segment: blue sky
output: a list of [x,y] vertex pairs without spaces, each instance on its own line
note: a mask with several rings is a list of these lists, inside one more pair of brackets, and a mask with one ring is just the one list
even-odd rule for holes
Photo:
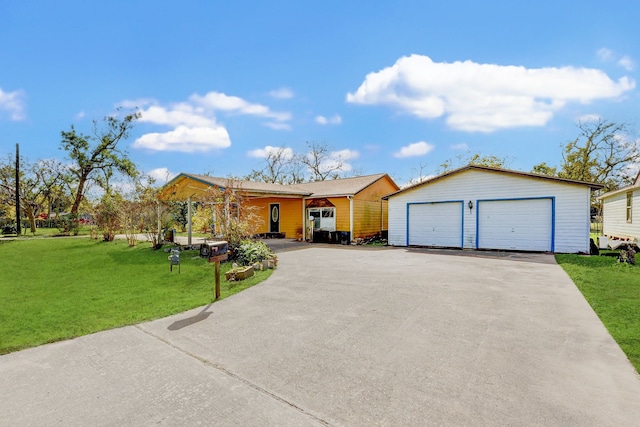
[[276,146],[304,154],[307,140],[328,145],[350,174],[389,173],[399,184],[436,171],[442,162],[468,152],[507,157],[509,168],[528,171],[540,161],[556,166],[561,160],[561,145],[578,136],[577,121],[597,117],[628,124],[637,133],[640,98],[637,87],[640,56],[640,5],[633,1],[543,1],[522,3],[510,1],[376,1],[180,1],[20,1],[0,2],[0,156],[12,155],[18,142],[22,154],[30,160],[65,157],[59,149],[60,133],[74,124],[79,131],[90,133],[92,120],[111,114],[117,106],[138,107],[143,117],[123,147],[141,170],[163,180],[180,172],[243,176],[265,164],[262,157]]

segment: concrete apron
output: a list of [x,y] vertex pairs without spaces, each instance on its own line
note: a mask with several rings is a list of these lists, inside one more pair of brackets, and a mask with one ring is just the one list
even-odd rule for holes
[[636,425],[640,415],[640,378],[563,270],[555,264],[520,260],[453,256],[388,248],[312,247],[278,254],[281,264],[269,280],[228,299],[178,315],[132,327],[121,328],[0,357],[2,422],[11,425],[203,424],[208,425],[522,425]]

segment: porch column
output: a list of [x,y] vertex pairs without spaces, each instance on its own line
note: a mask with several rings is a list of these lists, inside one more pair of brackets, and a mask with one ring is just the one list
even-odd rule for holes
[[307,235],[307,222],[308,220],[306,216],[306,200],[307,200],[304,196],[302,199],[302,241],[305,242],[307,238],[306,233]]
[[189,195],[187,202],[187,217],[188,223],[187,221],[188,231],[188,246],[192,246],[192,219],[191,202],[191,198]]

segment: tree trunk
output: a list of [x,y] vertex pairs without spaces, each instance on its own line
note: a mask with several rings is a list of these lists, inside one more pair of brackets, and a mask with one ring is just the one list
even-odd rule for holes
[[27,204],[26,205],[25,210],[25,214],[26,214],[29,220],[30,226],[30,230],[32,234],[35,234],[36,232],[35,214],[33,208]]
[[83,197],[84,187],[87,179],[87,175],[86,174],[82,174],[79,179],[78,185],[75,198],[74,203],[71,209],[71,214],[75,216],[76,214],[77,216],[78,209]]

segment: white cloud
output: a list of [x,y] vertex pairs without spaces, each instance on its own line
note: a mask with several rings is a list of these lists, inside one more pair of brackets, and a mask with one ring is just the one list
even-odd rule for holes
[[472,132],[491,132],[501,129],[525,126],[543,126],[552,118],[554,113],[570,102],[588,103],[598,99],[616,98],[635,87],[635,80],[623,76],[616,83],[600,70],[570,67],[529,69],[519,66],[504,66],[492,64],[480,64],[469,61],[449,63],[435,63],[428,56],[413,55],[400,58],[393,66],[368,74],[356,92],[347,94],[347,102],[368,105],[388,105],[423,119],[446,117],[447,124],[454,129]]
[[316,116],[315,120],[317,124],[326,125],[330,125],[328,124],[334,125],[341,124],[342,120],[341,116],[337,115],[335,115],[329,118],[326,117],[321,115]]
[[197,109],[190,105],[185,103],[182,103],[173,105],[169,108],[156,105],[152,105],[141,111],[141,117],[139,121],[163,125],[174,126],[184,125],[186,126],[201,127],[216,126],[215,118],[212,113],[208,113],[201,109]]
[[597,114],[584,114],[586,115],[579,116],[576,120],[576,122],[580,123],[595,122],[599,121],[601,118],[601,116]]
[[156,184],[160,185],[164,185],[172,179],[176,177],[178,174],[170,171],[167,167],[158,168],[151,170],[146,174],[155,180]]
[[2,112],[4,111],[8,113],[9,118],[13,121],[20,121],[26,118],[24,97],[24,93],[22,91],[4,92],[0,87],[0,117],[2,117]]
[[251,103],[239,97],[231,96],[218,92],[210,92],[204,95],[194,94],[189,97],[187,101],[166,105],[162,105],[156,101],[149,99],[126,100],[119,104],[130,108],[135,106],[140,108],[141,122],[169,127],[173,130],[145,134],[135,141],[134,147],[162,151],[199,152],[228,148],[231,144],[227,129],[217,121],[216,114],[220,112],[254,116],[270,119],[265,125],[275,130],[290,129],[291,114],[286,112],[274,112],[264,105]]
[[196,127],[192,128],[185,126],[179,126],[173,130],[162,133],[149,133],[144,135],[136,140],[133,145],[136,148],[144,148],[159,151],[174,151],[190,153],[197,152],[204,152],[219,149],[228,148],[231,144],[227,130],[223,126],[207,127]]
[[597,55],[600,60],[603,61],[607,62],[613,59],[614,55],[614,53],[611,49],[605,48],[601,48],[597,50]]
[[394,157],[398,158],[402,158],[422,156],[426,155],[436,147],[434,145],[423,141],[420,141],[401,148],[398,152],[394,153]]
[[359,152],[355,150],[345,149],[337,151],[332,151],[330,157],[334,159],[338,159],[346,161],[348,160],[355,159],[359,157]]
[[629,56],[625,55],[619,59],[617,63],[626,70],[628,71],[632,71],[635,67],[635,63],[634,62]]
[[137,98],[139,99],[128,100],[124,100],[119,103],[118,106],[127,109],[144,108],[149,105],[153,105],[157,103],[157,101],[151,98]]
[[210,92],[203,96],[195,94],[188,99],[193,103],[215,111],[215,110],[240,113],[240,114],[251,115],[270,118],[279,121],[286,121],[291,119],[291,114],[287,112],[274,112],[264,105],[250,103],[236,96],[231,96],[218,92]]
[[283,147],[265,146],[264,148],[260,149],[251,150],[247,153],[249,157],[260,158],[266,158],[272,155],[276,155],[282,152],[282,158],[286,160],[290,160],[295,156],[292,149],[287,147]]
[[269,94],[272,97],[276,99],[290,99],[294,97],[294,92],[289,88],[283,87],[278,89],[270,91]]
[[469,149],[469,148],[468,144],[464,143],[460,143],[458,144],[454,144],[449,147],[453,150],[460,151],[468,151]]
[[621,56],[621,57],[612,50],[607,48],[602,48],[597,51],[597,55],[599,59],[603,62],[610,62],[615,61],[617,65],[623,68],[628,71],[632,71],[635,67],[635,63],[630,56],[626,55]]
[[278,122],[265,122],[264,125],[274,130],[291,130],[291,128],[290,124],[286,123]]
[[[348,161],[356,159],[359,157],[359,152],[355,150],[343,149],[344,150],[333,151],[329,154],[327,159],[322,162],[319,166],[320,171],[325,172],[334,170],[336,171],[347,172],[352,170],[353,168],[350,162]],[[311,156],[311,154],[307,154],[307,156]]]

